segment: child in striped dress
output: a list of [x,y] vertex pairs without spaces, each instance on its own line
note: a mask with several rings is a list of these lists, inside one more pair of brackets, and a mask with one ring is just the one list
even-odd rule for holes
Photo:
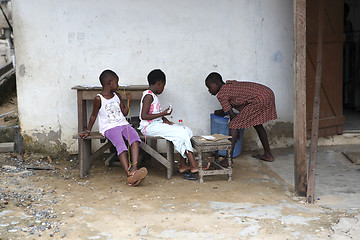
[[[266,131],[263,124],[271,120],[275,120],[277,117],[275,103],[275,97],[273,91],[269,88],[263,85],[257,83],[251,82],[236,81],[234,80],[223,82],[222,77],[219,73],[213,72],[208,75],[205,81],[205,84],[211,94],[216,95],[223,109],[214,111],[214,115],[219,115],[227,112],[230,116],[229,129],[229,133],[232,137],[231,142],[232,143],[231,156],[232,156],[235,144],[239,136],[239,129],[245,128],[254,127],[259,137],[264,149],[264,154],[254,155],[255,158],[273,163],[274,158],[271,152]],[[237,115],[234,113],[233,108],[240,112]],[[226,162],[222,163],[226,166]]]

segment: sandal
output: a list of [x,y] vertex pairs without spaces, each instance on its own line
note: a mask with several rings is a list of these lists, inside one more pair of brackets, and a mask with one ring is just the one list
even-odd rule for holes
[[193,173],[184,173],[182,177],[187,180],[191,180],[194,181],[198,180],[194,175]]
[[130,174],[129,175],[127,179],[129,186],[136,186],[146,177],[148,172],[146,168],[144,167],[143,167],[139,169]]

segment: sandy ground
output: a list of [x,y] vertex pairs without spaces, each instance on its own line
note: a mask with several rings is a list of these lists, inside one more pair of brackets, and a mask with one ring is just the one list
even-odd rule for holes
[[[242,153],[235,161],[233,172],[233,181],[228,182],[226,176],[208,176],[204,178],[205,183],[201,184],[197,181],[190,181],[183,179],[181,174],[176,173],[171,180],[166,180],[166,171],[164,167],[147,159],[141,163],[149,169],[149,175],[138,187],[129,187],[126,183],[126,178],[122,168],[105,166],[103,159],[97,159],[93,164],[90,175],[84,179],[80,179],[77,156],[56,159],[33,153],[27,153],[20,155],[13,153],[1,153],[0,160],[0,240],[11,239],[169,239],[337,239],[357,239],[360,234],[360,209],[335,210],[315,204],[306,204],[305,199],[294,194],[294,187],[282,179],[272,169],[270,164],[253,159],[250,153]],[[5,121],[4,117],[0,118],[0,125],[10,126],[17,123],[16,96],[0,107],[0,115],[13,111]],[[277,150],[277,155],[290,158],[287,162],[293,163],[293,157],[284,150]],[[27,164],[33,167],[39,166],[50,170],[37,170],[26,168]]]
[[[233,181],[228,182],[226,176],[207,176],[204,183],[186,180],[178,173],[170,180],[166,180],[166,169],[145,159],[142,164],[149,168],[149,176],[137,187],[127,187],[125,175],[120,167],[106,167],[102,159],[94,161],[90,176],[84,179],[79,178],[78,160],[75,155],[69,159],[55,159],[35,154],[18,155],[6,153],[0,155],[0,178],[1,182],[0,193],[0,239],[212,239],[357,239],[345,234],[338,235],[336,229],[338,221],[354,221],[359,214],[359,210],[334,210],[323,208],[315,204],[306,204],[303,198],[294,195],[292,186],[288,185],[263,162],[253,159],[250,153],[244,153],[236,159],[233,175]],[[25,169],[24,165],[30,165],[54,168],[53,170],[37,170]]]

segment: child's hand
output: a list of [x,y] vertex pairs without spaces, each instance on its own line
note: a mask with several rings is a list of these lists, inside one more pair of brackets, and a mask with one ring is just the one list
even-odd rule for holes
[[172,108],[168,108],[166,109],[161,113],[165,115],[162,116],[170,115],[172,112]]
[[163,123],[167,124],[172,125],[175,123],[168,120],[168,119],[164,117],[163,119]]
[[85,138],[89,136],[90,134],[90,132],[83,132],[79,133],[79,135],[81,138]]
[[125,94],[127,98],[127,100],[131,100],[132,96],[130,92],[126,92]]
[[219,109],[221,110],[216,110],[214,111],[214,115],[220,115],[224,114],[224,113],[223,109]]

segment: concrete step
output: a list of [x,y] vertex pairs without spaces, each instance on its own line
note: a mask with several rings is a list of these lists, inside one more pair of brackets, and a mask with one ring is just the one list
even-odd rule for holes
[[0,143],[0,151],[1,153],[10,152],[14,152],[14,144],[15,146],[14,142],[6,142],[4,143]]

